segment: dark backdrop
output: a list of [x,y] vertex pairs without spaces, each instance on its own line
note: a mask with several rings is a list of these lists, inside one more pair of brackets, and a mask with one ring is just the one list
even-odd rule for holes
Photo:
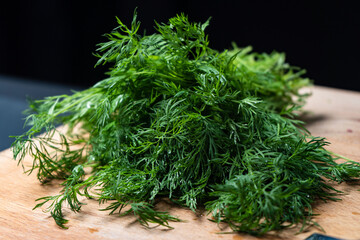
[[220,50],[230,47],[233,40],[239,46],[253,45],[255,51],[264,52],[278,51],[286,52],[288,62],[308,70],[307,76],[314,80],[316,84],[360,91],[359,46],[359,17],[357,6],[349,1],[223,1],[197,1],[183,0],[163,1],[159,0],[145,1],[67,1],[61,0],[41,1],[37,0],[27,1],[19,0],[0,7],[0,74],[10,75],[50,82],[87,87],[104,78],[105,67],[93,68],[97,59],[92,54],[96,48],[96,44],[106,40],[101,35],[110,31],[116,26],[115,15],[129,25],[133,11],[137,5],[139,18],[142,23],[142,32],[146,29],[148,33],[153,33],[153,19],[162,22],[178,13],[183,12],[188,15],[191,21],[203,22],[212,15],[211,23],[207,30],[212,48]]

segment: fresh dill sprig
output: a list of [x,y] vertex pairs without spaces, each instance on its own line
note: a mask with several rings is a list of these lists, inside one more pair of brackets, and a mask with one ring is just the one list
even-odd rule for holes
[[[134,214],[142,225],[154,223],[169,227],[169,221],[180,221],[169,213],[156,211],[153,207],[157,198],[166,197],[193,210],[203,206],[214,216],[214,221],[228,223],[233,230],[256,234],[261,234],[300,223],[306,225],[312,223],[312,204],[316,199],[335,200],[339,192],[327,183],[325,179],[340,182],[360,177],[360,165],[351,161],[339,164],[324,147],[328,144],[325,139],[313,137],[295,117],[303,105],[307,96],[299,93],[300,88],[311,85],[311,81],[303,76],[305,71],[287,64],[283,53],[260,54],[251,52],[251,47],[233,49],[220,52],[210,48],[205,29],[209,23],[191,23],[183,13],[171,18],[167,24],[156,23],[157,34],[143,36],[138,33],[140,24],[137,20],[135,12],[130,28],[117,19],[119,26],[106,36],[109,41],[100,44],[95,55],[99,57],[97,65],[112,64],[107,78],[99,82],[89,89],[69,95],[54,96],[31,102],[27,120],[30,130],[16,138],[12,146],[14,157],[20,164],[26,155],[33,157],[33,164],[28,173],[38,170],[37,177],[42,183],[54,179],[64,179],[63,188],[59,195],[40,198],[35,209],[49,203],[48,209],[59,226],[66,227],[62,208],[66,202],[73,212],[80,211],[82,203],[78,200],[79,196],[96,199],[102,204],[111,201],[104,209],[113,214]],[[69,129],[67,134],[60,133],[60,141],[53,140],[57,124],[67,125]],[[85,177],[85,167],[92,167],[91,177]],[[75,126],[80,124],[83,134],[76,134]],[[121,213],[125,206],[129,207],[127,211]],[[71,148],[81,143],[81,148]]]

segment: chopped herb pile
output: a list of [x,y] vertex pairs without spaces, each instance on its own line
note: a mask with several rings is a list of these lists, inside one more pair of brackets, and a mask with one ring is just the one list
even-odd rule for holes
[[[26,122],[31,126],[30,130],[15,139],[12,148],[15,158],[21,162],[27,154],[34,160],[29,172],[36,170],[38,179],[43,183],[56,179],[64,179],[63,188],[59,195],[40,198],[36,208],[46,203],[49,211],[59,226],[66,227],[62,208],[66,203],[74,213],[80,211],[82,204],[78,198],[84,196],[98,200],[102,205],[111,200],[104,208],[112,213],[120,212],[126,205],[128,210],[120,214],[135,214],[141,224],[155,223],[170,227],[169,222],[180,220],[166,213],[154,210],[155,199],[163,197],[194,210],[204,206],[212,215],[215,222],[226,222],[235,231],[260,234],[301,223],[305,226],[312,223],[312,203],[317,199],[336,200],[337,190],[329,185],[326,180],[340,182],[360,177],[360,165],[351,161],[339,164],[324,147],[328,143],[322,138],[313,137],[295,117],[303,105],[306,95],[299,94],[299,89],[312,83],[303,77],[304,71],[285,62],[285,57],[283,53],[260,54],[252,52],[250,47],[233,49],[220,52],[210,48],[207,36],[204,32],[209,23],[191,23],[183,13],[170,19],[167,25],[156,23],[157,34],[143,36],[138,33],[139,27],[135,12],[131,27],[127,27],[118,19],[119,26],[106,36],[109,41],[100,44],[96,54],[99,58],[97,65],[108,63],[112,64],[107,78],[88,89],[68,95],[54,96],[31,102]],[[59,124],[70,126],[67,134],[60,133],[55,127]],[[81,123],[81,134],[76,134],[73,128]],[[85,176],[85,169],[91,167],[91,174]],[[57,131],[60,136],[58,141],[52,138]],[[81,144],[80,148],[70,147]]]

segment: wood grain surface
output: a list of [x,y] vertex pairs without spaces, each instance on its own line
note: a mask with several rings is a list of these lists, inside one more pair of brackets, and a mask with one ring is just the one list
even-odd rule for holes
[[[259,239],[249,235],[236,233],[220,234],[218,233],[231,230],[226,226],[219,226],[208,220],[209,216],[202,212],[194,213],[189,210],[175,206],[165,200],[160,202],[156,207],[161,210],[165,210],[185,221],[172,223],[173,231],[162,227],[145,228],[138,224],[132,216],[121,217],[110,215],[106,212],[97,210],[101,208],[95,200],[82,199],[87,205],[83,206],[82,211],[76,214],[64,208],[66,218],[70,220],[68,224],[69,229],[65,230],[58,227],[48,213],[44,213],[41,209],[31,210],[35,205],[35,198],[56,194],[61,189],[57,183],[42,185],[38,182],[34,174],[29,176],[23,173],[23,169],[13,159],[10,150],[0,151],[0,239],[139,239],[231,239],[235,240],[248,239]],[[300,117],[307,122],[307,127],[314,136],[326,137],[331,144],[328,148],[332,151],[360,162],[360,93],[317,86],[311,89],[313,93],[305,107],[307,113]],[[314,211],[319,215],[314,218],[322,227],[327,235],[345,239],[360,239],[360,190],[360,185],[343,183],[339,185],[333,184],[337,188],[345,193],[341,196],[342,201],[325,203],[319,202],[314,205]],[[320,229],[314,227],[305,232],[296,234],[300,227],[268,234],[260,239],[304,239],[315,232],[321,233]],[[25,163],[30,165],[31,159],[27,158]]]

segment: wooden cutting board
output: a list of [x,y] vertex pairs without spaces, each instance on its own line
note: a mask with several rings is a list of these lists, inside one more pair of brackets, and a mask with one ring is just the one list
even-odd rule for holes
[[[56,194],[61,188],[55,183],[48,185],[41,185],[37,180],[35,175],[27,176],[12,158],[10,150],[0,151],[0,239],[116,239],[231,239],[235,240],[246,239],[259,239],[249,235],[235,233],[225,234],[218,234],[223,231],[231,231],[227,226],[218,226],[209,220],[205,213],[194,213],[189,210],[175,206],[165,201],[159,203],[157,207],[181,218],[184,222],[172,223],[173,231],[162,227],[147,229],[138,224],[133,216],[121,217],[114,215],[108,215],[108,212],[98,211],[100,207],[96,201],[83,199],[86,204],[80,213],[75,214],[65,209],[66,218],[70,220],[68,224],[69,229],[65,230],[58,227],[48,213],[44,213],[40,209],[32,210],[35,204],[35,198]],[[328,148],[332,151],[360,162],[360,93],[316,86],[312,90],[313,96],[309,99],[305,109],[310,111],[301,118],[307,122],[307,126],[314,136],[326,137],[331,144]],[[314,206],[315,213],[321,214],[314,218],[325,230],[325,234],[346,239],[360,239],[360,190],[360,185],[342,183],[334,186],[345,193],[338,202],[318,203]],[[295,235],[299,228],[294,228],[266,235],[261,239],[304,239],[315,232],[321,232],[318,228],[312,228],[307,232]],[[26,159],[27,164],[31,164],[31,159]]]

